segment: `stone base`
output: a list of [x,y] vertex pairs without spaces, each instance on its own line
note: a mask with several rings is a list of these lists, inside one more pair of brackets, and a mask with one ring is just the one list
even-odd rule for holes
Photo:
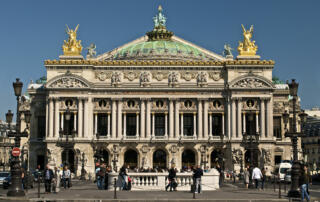
[[258,55],[247,56],[243,55],[239,55],[235,58],[238,60],[260,60],[260,56]]

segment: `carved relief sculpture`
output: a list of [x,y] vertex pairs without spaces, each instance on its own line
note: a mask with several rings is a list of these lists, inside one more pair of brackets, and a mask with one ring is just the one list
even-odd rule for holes
[[76,78],[72,77],[65,77],[61,78],[52,83],[49,87],[56,88],[85,88],[90,87],[87,84]]
[[222,77],[222,72],[210,72],[209,75],[209,77],[215,81],[219,81]]
[[256,52],[258,48],[256,44],[255,46],[255,41],[251,41],[252,36],[253,32],[253,25],[251,25],[250,30],[246,30],[244,26],[242,24],[243,33],[243,37],[244,37],[242,42],[239,42],[238,51],[241,56],[252,56],[256,55]]
[[120,72],[113,72],[111,78],[111,85],[117,87],[115,86],[119,86],[121,84],[122,80],[122,73]]
[[202,87],[207,85],[207,76],[208,78],[207,72],[199,72],[197,76],[197,81],[198,85]]
[[269,88],[269,86],[264,82],[258,79],[254,78],[247,78],[243,79],[235,83],[232,87],[239,88]]
[[169,86],[173,87],[178,85],[179,80],[179,76],[178,72],[170,72],[168,76],[168,82]]
[[150,85],[151,79],[151,77],[150,72],[141,72],[140,77],[140,85],[142,86],[146,86]]

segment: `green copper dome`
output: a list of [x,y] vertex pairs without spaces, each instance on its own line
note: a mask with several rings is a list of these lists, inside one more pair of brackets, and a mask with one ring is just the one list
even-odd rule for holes
[[196,48],[180,42],[168,40],[169,41],[161,40],[157,40],[153,41],[145,41],[130,45],[121,49],[115,54],[113,59],[141,59],[193,59],[200,60],[206,59],[206,55]]

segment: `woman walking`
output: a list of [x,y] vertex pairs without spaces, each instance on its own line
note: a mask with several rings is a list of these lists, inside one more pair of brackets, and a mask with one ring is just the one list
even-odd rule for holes
[[250,181],[249,177],[250,178],[249,166],[248,165],[246,169],[245,167],[244,176],[244,183],[246,187],[246,189],[248,189],[249,181]]
[[304,165],[302,170],[301,173],[299,180],[299,182],[301,193],[301,202],[303,202],[305,197],[306,197],[307,201],[310,201],[310,197],[307,191],[309,184],[310,182],[311,184],[311,177],[308,171],[308,169],[307,165]]

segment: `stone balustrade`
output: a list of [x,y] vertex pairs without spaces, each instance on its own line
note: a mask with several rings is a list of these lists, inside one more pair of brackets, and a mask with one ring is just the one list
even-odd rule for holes
[[[168,183],[168,178],[167,180],[168,173],[128,173],[128,175],[132,181],[132,190],[136,191],[141,190],[165,190],[165,187]],[[202,190],[207,191],[219,189],[219,172],[215,169],[211,169],[209,173],[205,173],[202,177]],[[193,181],[192,177],[192,173],[177,173],[176,179],[178,184],[177,191],[190,191]],[[114,179],[117,178],[117,185],[119,188],[120,184],[118,178],[118,173],[109,173],[109,187],[114,187]]]

